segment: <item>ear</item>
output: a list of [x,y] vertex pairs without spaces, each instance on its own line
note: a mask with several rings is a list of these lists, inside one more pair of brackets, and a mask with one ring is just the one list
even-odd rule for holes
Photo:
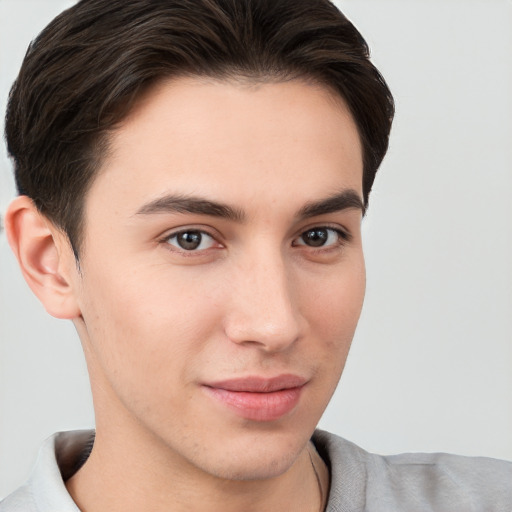
[[32,200],[26,196],[18,196],[8,207],[5,218],[5,228],[9,243],[17,259],[24,277],[30,288],[39,299],[49,314],[57,318],[70,319],[81,316],[75,295],[76,284],[79,276],[73,253],[66,235],[37,210]]

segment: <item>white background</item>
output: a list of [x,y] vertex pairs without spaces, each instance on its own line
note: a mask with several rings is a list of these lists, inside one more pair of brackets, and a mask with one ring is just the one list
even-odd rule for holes
[[[364,227],[368,275],[367,296],[362,318],[340,386],[320,425],[350,439],[369,450],[384,453],[411,451],[442,451],[512,459],[512,2],[508,0],[344,0],[337,2],[369,41],[374,58],[396,97],[397,114],[388,157],[379,172]],[[27,289],[2,233],[0,244],[0,499],[25,480],[42,440],[55,431],[93,426],[93,415],[86,374],[77,337],[71,324],[50,318]],[[14,78],[28,43],[61,9],[73,3],[65,0],[0,0],[0,106],[3,113],[9,87]],[[0,212],[15,194],[10,165],[2,145],[0,156]]]

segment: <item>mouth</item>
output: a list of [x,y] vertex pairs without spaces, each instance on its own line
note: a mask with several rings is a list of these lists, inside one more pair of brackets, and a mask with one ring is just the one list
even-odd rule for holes
[[304,387],[307,383],[307,379],[294,375],[288,374],[270,378],[252,377],[233,379],[204,384],[202,387],[206,394],[222,405],[226,407],[242,418],[254,421],[265,422],[278,420],[294,410],[298,403]]

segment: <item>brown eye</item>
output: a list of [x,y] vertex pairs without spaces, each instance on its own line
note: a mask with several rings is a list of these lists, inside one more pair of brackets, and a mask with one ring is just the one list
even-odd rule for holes
[[319,226],[308,230],[303,233],[295,240],[293,245],[298,245],[312,247],[312,248],[338,246],[343,244],[343,242],[350,240],[350,235],[340,230],[328,227]]
[[328,240],[329,236],[329,230],[325,228],[316,228],[307,231],[301,235],[301,238],[304,242],[304,244],[313,247],[319,247],[325,245]]
[[197,230],[187,230],[174,234],[167,238],[167,243],[179,249],[186,251],[193,251],[204,250],[212,247],[216,241],[207,233]]

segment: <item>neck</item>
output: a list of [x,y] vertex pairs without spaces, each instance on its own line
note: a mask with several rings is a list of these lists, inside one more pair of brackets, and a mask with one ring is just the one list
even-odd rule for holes
[[316,512],[324,510],[328,487],[328,473],[325,465],[312,445],[306,446],[289,469],[279,476],[263,480],[237,481],[218,478],[200,471],[183,461],[164,460],[161,448],[157,453],[139,445],[120,441],[119,436],[106,436],[98,429],[94,446],[89,458],[82,468],[66,482],[69,493],[83,512],[123,511],[172,512],[192,511],[211,512],[290,510],[301,512]]

